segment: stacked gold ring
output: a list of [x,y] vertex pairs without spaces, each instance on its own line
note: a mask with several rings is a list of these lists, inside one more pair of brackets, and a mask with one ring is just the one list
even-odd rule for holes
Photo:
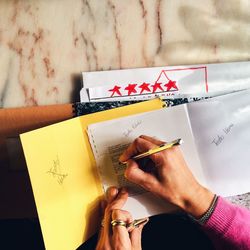
[[113,220],[112,219],[111,224],[113,227],[116,226],[122,226],[127,227],[127,223],[125,221],[121,220]]

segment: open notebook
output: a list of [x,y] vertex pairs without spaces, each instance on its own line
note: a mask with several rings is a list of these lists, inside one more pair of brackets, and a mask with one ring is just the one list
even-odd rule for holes
[[224,196],[234,195],[250,191],[250,122],[250,91],[247,90],[195,103],[187,104],[165,109],[159,110],[94,124],[88,125],[88,133],[92,148],[104,189],[111,185],[126,186],[130,193],[130,197],[124,209],[130,211],[135,218],[157,214],[171,210],[172,208],[162,201],[139,187],[129,182],[123,177],[124,167],[118,164],[118,159],[123,150],[137,137],[143,134],[159,138],[165,141],[170,141],[177,138],[182,138],[184,143],[181,147],[185,158],[191,170],[196,178],[204,185],[218,194]]

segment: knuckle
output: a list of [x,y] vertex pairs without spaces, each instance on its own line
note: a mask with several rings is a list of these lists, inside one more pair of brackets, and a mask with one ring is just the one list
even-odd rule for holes
[[118,218],[122,215],[123,215],[122,211],[119,209],[113,209],[112,212],[112,217],[114,218]]
[[127,221],[130,221],[132,217],[130,213],[127,211],[118,209],[114,209],[112,212],[112,219],[116,219],[120,220],[119,219]]
[[134,141],[134,143],[136,147],[141,144],[141,141],[142,139],[138,137],[138,139],[137,137]]
[[128,211],[122,210],[123,213],[127,218],[131,218],[132,217],[130,213]]
[[118,209],[116,207],[116,203],[114,202],[110,204],[106,207],[105,212],[105,213],[110,214],[114,211],[112,210],[114,210]]
[[154,190],[154,186],[153,183],[149,182],[151,181],[145,180],[143,183],[143,187],[150,192]]

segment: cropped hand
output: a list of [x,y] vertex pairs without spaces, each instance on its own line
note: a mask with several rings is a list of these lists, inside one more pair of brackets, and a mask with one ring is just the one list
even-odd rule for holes
[[143,227],[145,223],[136,228],[134,228],[130,233],[125,226],[118,225],[111,227],[111,220],[120,220],[126,223],[132,223],[133,219],[130,213],[122,209],[122,208],[126,202],[128,197],[128,193],[123,189],[119,190],[114,187],[107,189],[106,200],[103,204],[104,214],[103,223],[102,227],[100,231],[99,238],[97,245],[96,250],[117,250],[115,249],[124,250],[141,250],[141,235]]
[[140,136],[130,145],[120,157],[119,161],[127,161],[127,167],[125,173],[127,179],[141,186],[145,189],[149,191],[184,210],[189,213],[198,218],[206,212],[213,200],[214,194],[199,184],[190,171],[184,159],[179,146],[175,146],[171,148],[149,156],[154,163],[154,167],[153,171],[149,172],[143,170],[136,161],[130,159],[136,155],[147,151],[163,144],[164,142],[148,136]]

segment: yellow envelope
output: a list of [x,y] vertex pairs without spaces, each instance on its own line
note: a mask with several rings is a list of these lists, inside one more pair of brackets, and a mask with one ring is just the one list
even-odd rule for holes
[[164,103],[159,99],[153,100],[109,110],[87,115],[62,122],[29,132],[21,135],[21,139],[27,164],[36,204],[46,249],[49,250],[74,250],[79,246],[97,231],[100,221],[99,210],[99,201],[103,193],[97,170],[87,134],[87,126],[93,123],[158,109],[162,108]]

